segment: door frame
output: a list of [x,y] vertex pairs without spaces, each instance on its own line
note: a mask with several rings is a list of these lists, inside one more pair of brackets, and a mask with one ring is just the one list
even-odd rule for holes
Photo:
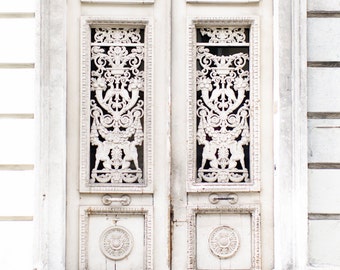
[[274,7],[274,136],[274,244],[275,270],[293,269],[300,270],[308,268],[308,219],[307,138],[307,44],[307,22],[307,0],[274,0]]
[[39,270],[46,269],[65,269],[66,251],[66,140],[67,133],[66,126],[66,96],[67,84],[66,61],[66,24],[67,12],[65,0],[53,0],[49,1],[38,1],[36,16],[37,25],[36,60],[36,92],[35,120],[36,136],[35,140],[36,148],[35,172],[36,182],[34,224],[34,248],[33,269]]
[[[275,270],[294,269],[307,269],[307,256],[308,252],[307,235],[308,230],[307,201],[307,126],[306,49],[306,0],[274,0],[274,81],[273,85],[274,93],[274,143],[274,214]],[[37,37],[40,38],[37,48],[36,73],[37,71],[36,139],[37,157],[35,166],[37,182],[36,192],[35,237],[35,248],[34,269],[38,270],[47,269],[65,269],[66,265],[66,140],[67,133],[66,126],[66,92],[67,88],[66,47],[67,5],[65,0],[56,0],[52,1],[40,1],[37,13]]]

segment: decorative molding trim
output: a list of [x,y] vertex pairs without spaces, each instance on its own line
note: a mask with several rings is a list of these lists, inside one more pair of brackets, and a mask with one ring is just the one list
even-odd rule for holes
[[196,234],[196,218],[197,214],[251,214],[251,232],[252,238],[251,251],[252,255],[251,261],[252,265],[249,270],[261,270],[261,241],[260,232],[261,228],[260,221],[261,223],[260,214],[260,206],[256,204],[253,205],[232,206],[226,207],[221,207],[205,206],[199,207],[189,206],[187,210],[188,210],[188,250],[187,254],[188,266],[188,270],[197,270],[196,259],[196,241],[197,243]]
[[82,3],[113,3],[111,4],[118,3],[135,4],[150,4],[154,3],[154,0],[81,0]]
[[309,266],[305,269],[308,270],[340,270],[340,266],[330,266],[332,265],[328,266],[327,265],[325,266],[326,265],[319,266],[315,265],[317,266]]
[[88,253],[89,229],[89,220],[91,216],[96,215],[103,216],[107,216],[121,214],[140,215],[144,216],[144,239],[145,243],[144,258],[144,269],[152,269],[153,262],[153,258],[152,254],[153,250],[153,211],[151,206],[121,207],[90,206],[80,206],[80,231],[79,260],[79,270],[88,270],[88,259],[89,255]]
[[187,0],[188,3],[198,3],[196,4],[203,3],[209,3],[213,4],[224,3],[245,3],[243,4],[252,3],[256,3],[262,1],[260,0]]
[[38,270],[57,269],[65,269],[66,257],[66,171],[66,149],[67,145],[66,134],[66,116],[67,70],[66,51],[67,3],[63,0],[56,0],[52,1],[37,1],[38,9],[36,14],[37,40],[36,63],[10,64],[1,68],[36,68],[36,111],[35,115],[36,131],[35,139],[36,145],[36,161],[34,166],[36,178],[34,225],[34,249],[33,268]]
[[[218,18],[195,18],[189,21],[188,32],[188,89],[188,163],[187,167],[188,169],[187,191],[191,192],[206,192],[229,191],[260,191],[260,185],[260,115],[259,84],[259,34],[258,17],[240,17]],[[249,93],[250,111],[251,116],[249,125],[250,133],[250,144],[249,151],[250,165],[249,182],[239,183],[234,182],[222,183],[199,183],[196,178],[196,122],[196,67],[196,31],[197,27],[224,27],[222,28],[232,27],[249,28],[250,32],[249,37],[249,44],[244,46],[249,46],[249,57],[250,89]],[[231,46],[236,43],[230,43]]]
[[[152,69],[153,65],[152,54],[152,26],[149,19],[123,19],[100,17],[82,17],[81,26],[82,41],[81,42],[81,59],[82,63],[81,78],[81,136],[80,159],[80,192],[99,193],[97,192],[114,193],[128,192],[131,193],[151,193],[153,189],[152,181],[153,163],[153,154],[152,147],[153,138],[152,115],[152,93],[153,89],[152,76],[153,72]],[[144,65],[145,69],[144,106],[144,142],[143,158],[144,162],[143,173],[144,183],[124,183],[120,184],[112,183],[99,183],[91,184],[90,181],[90,76],[91,67],[90,63],[91,29],[93,27],[144,27],[145,31],[144,42],[145,50]]]
[[274,223],[274,253],[276,270],[297,269],[301,270],[308,269],[308,189],[307,124],[307,24],[307,0],[279,0],[274,2],[274,39],[273,43],[274,53],[274,103],[276,108],[274,116]]
[[24,18],[35,18],[35,12],[0,12],[0,18],[3,19],[7,19],[11,18],[15,19]]

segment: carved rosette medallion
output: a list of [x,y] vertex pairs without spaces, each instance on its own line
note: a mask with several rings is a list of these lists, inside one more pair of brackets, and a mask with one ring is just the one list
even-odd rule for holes
[[233,256],[237,251],[239,247],[240,243],[238,234],[234,229],[227,226],[221,226],[216,228],[210,233],[210,234],[208,242],[209,242],[209,246],[212,253],[214,255],[222,259],[225,259]]
[[133,247],[133,238],[130,232],[125,228],[118,226],[108,227],[101,235],[100,240],[100,247],[103,254],[108,258],[112,260],[121,260],[127,257],[130,253]]
[[143,165],[144,117],[144,97],[145,79],[144,64],[145,60],[144,29],[125,27],[119,28],[104,27],[91,29],[91,64],[90,137],[91,146],[90,153],[90,184],[100,183],[127,184],[133,183],[140,184],[144,183],[142,169]]
[[197,28],[196,60],[197,64],[196,79],[196,120],[197,178],[197,182],[206,183],[246,183],[250,181],[249,176],[250,164],[249,160],[250,152],[249,148],[250,138],[250,86],[248,29],[244,28]]

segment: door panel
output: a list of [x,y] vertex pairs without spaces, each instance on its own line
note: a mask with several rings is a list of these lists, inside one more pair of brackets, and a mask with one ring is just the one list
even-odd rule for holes
[[[152,197],[145,193],[153,193],[152,172],[153,151],[152,116],[152,24],[147,20],[120,19],[97,17],[82,17],[82,59],[81,140],[81,151],[80,192],[84,194],[98,193],[97,197],[102,197],[102,203],[112,207],[81,206],[81,228],[87,229],[80,231],[80,248],[82,252],[80,258],[80,269],[151,269],[152,265],[151,255],[152,247]],[[112,197],[109,193],[128,193],[121,196]],[[144,195],[131,197],[131,193],[144,193]],[[129,209],[132,199],[135,206]]]
[[152,225],[152,207],[142,206],[144,207],[111,207],[94,206],[90,207],[80,207],[80,254],[79,269],[152,269],[152,234],[153,230]]
[[[247,193],[260,190],[259,159],[259,139],[258,68],[258,33],[257,18],[236,17],[230,18],[202,17],[193,19],[188,18],[187,38],[188,42],[187,71],[188,75],[187,90],[188,100],[185,105],[185,111],[187,115],[187,161],[186,187],[182,176],[177,183],[186,192],[176,197],[173,191],[174,205],[173,236],[174,242],[173,264],[178,264],[175,268],[200,269],[261,269],[259,204],[256,199],[250,206],[243,202],[255,198]],[[178,232],[187,227],[189,233],[185,238],[188,251],[185,258],[183,254],[178,255],[175,249],[179,246],[184,245],[183,236],[176,238]],[[187,261],[187,265],[179,265],[177,260],[179,256],[183,256],[183,262]],[[238,203],[238,195],[233,192],[243,192],[242,201]],[[178,143],[174,143],[173,148],[178,147]],[[223,204],[219,201],[228,202]]]
[[[68,1],[69,14],[68,31],[68,131],[68,158],[67,269],[169,269],[170,210],[169,191],[170,176],[169,145],[169,107],[170,71],[169,67],[170,3],[157,3],[150,5],[139,5],[116,3],[82,3],[75,1]],[[162,44],[161,48],[154,45]],[[163,236],[156,239],[155,235]],[[160,66],[165,68],[153,69]],[[80,126],[79,131],[74,128]]]
[[261,269],[260,222],[259,206],[254,204],[250,205],[232,206],[224,206],[214,207],[201,204],[201,207],[188,207],[189,223],[189,236],[188,269]]
[[[271,108],[271,71],[267,72],[265,78],[259,76],[261,69],[272,66],[270,19],[260,23],[260,17],[271,15],[271,5],[269,0],[251,4],[208,4],[195,4],[180,0],[158,1],[147,4],[131,4],[135,1],[109,1],[105,3],[74,0],[69,2],[68,45],[68,101],[68,164],[67,269],[123,270],[130,269],[207,269],[211,270],[234,269],[271,269],[273,260],[272,243],[272,167]],[[269,32],[264,46],[259,44],[259,33],[265,26]],[[259,54],[267,49],[268,54],[260,59]],[[260,104],[260,98],[265,97],[268,101]],[[265,242],[260,234],[266,230]],[[266,156],[266,164],[260,159]],[[80,130],[73,130],[79,124]]]
[[[271,99],[272,79],[271,72],[272,58],[270,17],[271,13],[271,5],[270,1],[247,5],[233,4],[224,5],[204,4],[189,4],[179,0],[174,0],[173,4],[172,33],[172,174],[171,190],[173,212],[172,227],[172,269],[272,269],[273,260],[272,237],[272,171],[271,122],[272,108]],[[245,59],[246,63],[237,67],[231,62],[238,57]],[[242,118],[243,111],[245,107],[249,108],[249,117]],[[267,75],[259,77],[263,69]],[[260,41],[259,31],[264,33]],[[265,231],[265,237],[261,237],[261,232]],[[187,98],[182,98],[185,93]]]

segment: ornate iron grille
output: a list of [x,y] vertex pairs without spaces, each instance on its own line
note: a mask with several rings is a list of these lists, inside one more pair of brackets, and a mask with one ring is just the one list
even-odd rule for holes
[[91,42],[90,111],[90,184],[102,183],[125,184],[144,184],[143,173],[144,131],[144,100],[145,78],[144,67],[145,63],[144,28],[132,27],[96,27],[91,29]]
[[250,122],[251,112],[250,103],[249,36],[249,27],[204,27],[196,29],[196,156],[196,165],[197,169],[196,182],[201,183],[247,183],[251,181],[249,175],[250,169]]

